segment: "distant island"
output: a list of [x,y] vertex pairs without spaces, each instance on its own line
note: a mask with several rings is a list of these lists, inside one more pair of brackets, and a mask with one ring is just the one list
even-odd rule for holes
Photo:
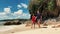
[[31,19],[6,19],[4,20],[0,20],[0,22],[6,22],[2,24],[6,25],[15,25],[24,24],[26,22],[24,21],[29,21]]

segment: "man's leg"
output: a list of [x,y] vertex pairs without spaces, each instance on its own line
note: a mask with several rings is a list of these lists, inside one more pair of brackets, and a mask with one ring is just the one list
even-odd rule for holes
[[40,20],[38,20],[38,26],[40,29]]

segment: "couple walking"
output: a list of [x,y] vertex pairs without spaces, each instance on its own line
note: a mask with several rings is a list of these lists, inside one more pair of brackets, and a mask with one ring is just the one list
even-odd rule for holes
[[40,28],[40,25],[42,17],[39,11],[37,11],[36,17],[33,13],[32,18],[32,27],[30,28],[34,27],[35,29],[35,24],[37,20],[38,27]]

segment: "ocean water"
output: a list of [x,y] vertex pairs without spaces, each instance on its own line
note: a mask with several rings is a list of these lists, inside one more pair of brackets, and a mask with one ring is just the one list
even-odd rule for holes
[[0,21],[0,25],[2,25],[7,22],[5,21]]

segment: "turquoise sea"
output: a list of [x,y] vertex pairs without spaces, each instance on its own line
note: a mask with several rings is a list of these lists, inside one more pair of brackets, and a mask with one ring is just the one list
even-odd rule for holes
[[5,21],[0,21],[0,25],[2,25],[7,22]]

